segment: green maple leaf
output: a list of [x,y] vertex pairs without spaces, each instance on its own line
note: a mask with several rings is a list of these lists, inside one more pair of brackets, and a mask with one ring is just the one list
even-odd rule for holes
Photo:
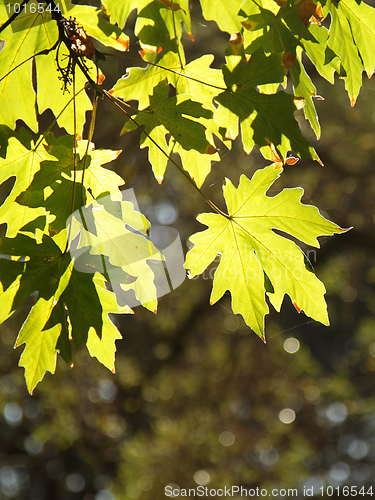
[[174,52],[167,52],[157,63],[157,65],[149,65],[145,68],[130,68],[125,76],[117,81],[115,85],[110,92],[113,95],[126,101],[135,99],[139,101],[139,109],[142,110],[148,107],[150,103],[150,98],[154,88],[158,86],[160,82],[166,79],[171,83],[175,81],[175,75],[173,71],[180,69],[178,55]]
[[100,338],[90,329],[88,333],[87,347],[91,356],[96,358],[101,363],[114,373],[115,371],[115,356],[116,348],[115,341],[122,338],[120,333],[111,320],[109,314],[112,313],[120,313],[131,314],[134,312],[127,306],[119,307],[115,294],[106,289],[104,280],[97,275],[93,279],[102,308],[102,316],[103,326]]
[[197,220],[208,227],[206,231],[194,234],[191,238],[194,247],[188,252],[185,265],[192,277],[200,274],[210,265],[217,255],[221,254],[221,260],[215,274],[210,304],[217,302],[228,289],[232,293],[232,312],[241,314],[248,325],[264,340],[264,317],[268,312],[265,293],[276,310],[279,311],[285,294],[289,295],[297,310],[302,311],[308,316],[327,325],[328,321],[326,305],[324,298],[325,288],[312,271],[299,247],[292,241],[275,233],[273,229],[280,230],[309,245],[320,247],[316,237],[323,235],[331,235],[345,231],[333,223],[323,218],[315,207],[301,204],[300,199],[303,193],[303,188],[287,189],[273,197],[266,196],[266,192],[282,172],[278,163],[257,171],[251,180],[242,175],[237,189],[227,179],[223,191],[228,209],[228,216],[217,214],[200,214]]
[[[168,85],[162,81],[154,90],[153,94],[150,98],[150,109],[140,112],[133,118],[138,125],[144,125],[146,133],[141,135],[141,148],[149,147],[149,159],[156,178],[160,183],[163,179],[168,160],[169,148],[166,137],[167,133],[171,134],[172,138],[180,145],[183,150],[194,150],[203,155],[216,152],[216,149],[206,134],[206,128],[202,123],[206,120],[212,120],[212,112],[204,108],[201,104],[189,100],[185,93],[168,99]],[[123,133],[137,128],[134,122],[128,120],[123,129]],[[189,162],[183,166],[189,172]]]
[[[173,9],[171,0],[154,0],[143,7],[142,9],[138,9],[138,15],[134,31],[135,35],[139,37],[141,44],[150,47],[162,47],[165,51],[176,50],[176,39],[179,40],[182,34],[181,24],[184,23],[187,33],[191,34],[191,26],[188,0],[173,0]],[[183,50],[180,45],[179,50]]]
[[309,121],[318,139],[320,138],[320,126],[313,99],[316,94],[316,89],[307,73],[306,72],[301,60],[301,54],[302,50],[297,50],[298,56],[296,61],[290,69],[289,72],[292,79],[294,89],[294,93],[296,96],[303,97],[305,101],[304,112],[305,116]]
[[125,26],[126,21],[130,14],[134,9],[142,10],[146,6],[154,0],[128,0],[125,2],[122,0],[106,0],[105,4],[103,7],[112,24],[117,23],[121,29]]
[[[245,51],[250,54],[255,52],[259,47],[263,47],[265,52],[283,53],[281,52],[295,53],[296,48],[300,41],[294,35],[287,24],[287,20],[291,13],[296,13],[296,9],[280,9],[277,15],[266,9],[260,9],[260,14],[251,16],[242,22],[245,28],[249,25],[252,36],[249,40],[251,43],[246,47]],[[263,30],[259,30],[263,24],[269,28]],[[257,25],[254,33],[253,29],[254,21]],[[306,30],[305,36],[311,37]],[[304,27],[301,22],[301,32]]]
[[25,369],[25,377],[29,392],[31,393],[46,371],[54,372],[56,364],[56,353],[55,348],[62,326],[56,321],[52,326],[47,324],[55,306],[68,283],[71,272],[70,260],[68,256],[62,253],[52,239],[45,235],[40,243],[25,235],[20,234],[15,238],[0,238],[0,251],[2,255],[26,258],[26,262],[6,261],[7,270],[4,274],[4,266],[0,264],[0,276],[2,283],[2,292],[0,296],[4,308],[0,320],[6,320],[18,306],[34,292],[38,291],[38,297],[19,333],[16,343],[16,347],[24,343],[27,343],[19,362]]
[[[134,290],[136,298],[149,310],[156,312],[157,306],[156,289],[154,283],[154,274],[147,261],[151,259],[156,260],[164,260],[163,256],[147,238],[147,232],[150,226],[146,218],[139,212],[135,211],[132,202],[115,201],[107,196],[98,199],[74,214],[69,222],[69,236],[71,242],[79,236],[79,241],[74,254],[83,259],[80,264],[100,272],[107,277],[111,284],[119,284],[123,290]],[[101,256],[108,258],[103,264]]]
[[[5,124],[13,130],[16,120],[21,119],[35,132],[37,132],[37,119],[35,109],[35,94],[31,80],[33,57],[37,52],[51,48],[58,38],[58,32],[56,23],[52,22],[49,13],[40,14],[42,23],[29,29],[14,32],[9,25],[1,35],[6,44],[0,54],[0,123]],[[6,10],[4,5],[2,9]]]
[[213,98],[219,94],[225,87],[222,71],[210,67],[214,60],[214,56],[210,54],[206,54],[188,64],[176,74],[174,79],[169,78],[168,82],[175,85],[178,94],[183,93],[188,94],[191,100],[202,104],[213,111],[216,109],[213,103]]
[[155,0],[130,0],[125,3],[118,0],[109,0],[105,2],[105,10],[112,22],[117,22],[119,27],[123,27],[130,13],[137,8],[138,14],[134,31],[136,36],[138,36],[142,45],[158,47],[161,46],[166,50],[175,49],[177,45],[172,41],[175,37],[175,33],[179,39],[182,33],[181,27],[181,23],[184,23],[187,33],[191,34],[191,24],[189,12],[189,4],[188,0]]
[[[35,103],[37,103],[39,112],[43,113],[47,108],[51,109],[57,118],[57,122],[69,132],[73,134],[73,104],[72,97],[68,92],[63,93],[56,62],[56,50],[50,51],[58,39],[58,30],[55,22],[51,21],[49,13],[40,14],[42,23],[27,29],[13,32],[11,27],[7,28],[2,35],[5,39],[5,46],[0,55],[1,68],[0,73],[0,122],[13,129],[16,120],[22,119],[33,131],[37,131],[36,111]],[[85,114],[91,107],[91,103],[83,88],[87,80],[80,70],[76,72],[76,87],[77,91],[76,100],[76,132],[81,135],[85,121]],[[42,51],[46,53],[36,56],[37,82],[37,99],[30,76],[32,71],[33,56]]]
[[[320,138],[320,126],[312,98],[315,94],[315,89],[303,65],[301,53],[303,48],[320,73],[333,84],[335,71],[340,72],[339,60],[327,45],[329,33],[325,27],[310,23],[307,27],[299,19],[296,6],[290,6],[276,10],[267,2],[267,8],[263,8],[253,2],[245,2],[242,7],[243,11],[251,13],[242,23],[245,28],[244,37],[245,53],[252,54],[261,47],[267,53],[283,53],[285,57],[291,57],[289,64],[285,63],[293,82],[294,95],[305,99],[306,105],[304,109],[305,116],[309,121],[317,137]],[[272,93],[265,89],[265,93]]]
[[375,9],[364,2],[357,3],[355,0],[344,0],[340,2],[340,7],[348,20],[351,28],[352,36],[362,58],[364,68],[366,71],[370,79],[374,71],[375,63]]
[[[17,292],[14,297],[11,311],[16,310],[33,292],[38,291],[39,296],[47,300],[54,294],[59,285],[60,276],[65,273],[69,261],[52,239],[45,235],[40,243],[34,239],[22,234],[18,234],[15,238],[1,238],[0,243],[0,254],[18,257],[26,257],[29,259],[25,262]],[[18,262],[8,262],[8,266],[17,266]]]
[[[76,89],[75,102],[75,106],[73,106],[73,96],[72,92],[62,92],[62,83],[57,70],[56,55],[54,51],[45,55],[41,55],[36,58],[37,80],[37,102],[39,115],[47,109],[51,109],[57,119],[59,126],[64,128],[70,134],[76,133],[81,136],[86,119],[85,113],[93,107],[84,89],[87,79],[80,70],[75,72],[75,85]],[[74,121],[74,112],[76,116]]]
[[108,22],[103,15],[103,12],[99,9],[85,5],[76,5],[73,9],[69,11],[69,15],[77,20],[87,33],[89,35],[100,41],[104,46],[111,47],[120,51],[126,51],[128,47],[129,39],[122,31],[119,27]]
[[47,300],[40,298],[31,310],[26,321],[19,333],[15,347],[26,344],[25,348],[20,358],[19,365],[25,368],[25,379],[29,393],[31,394],[36,386],[43,378],[47,370],[53,374],[56,368],[57,352],[55,347],[61,331],[61,324],[56,324],[50,328],[45,329],[46,324],[51,315],[54,307],[54,303],[58,300],[58,296],[54,296]]
[[[51,15],[47,11],[42,14],[20,16],[13,22],[17,24],[8,27],[2,34],[5,40],[5,45],[0,54],[0,122],[13,129],[16,120],[21,119],[36,133],[37,126],[35,102],[41,114],[45,109],[50,108],[56,116],[58,124],[66,129],[70,133],[74,132],[81,136],[85,120],[85,114],[91,107],[90,101],[83,89],[87,80],[84,74],[76,66],[75,75],[76,82],[75,111],[78,120],[73,121],[73,100],[69,92],[63,93],[61,80],[56,61],[57,48],[52,50],[58,40],[58,28],[56,22],[51,19]],[[95,38],[105,45],[123,51],[127,49],[128,39],[117,26],[112,25],[94,8],[86,6],[76,6],[69,12],[83,27],[87,34]],[[37,100],[34,91],[31,75],[34,56],[36,56],[37,80]],[[93,70],[92,79],[96,81],[96,69],[92,63],[88,62],[89,71]],[[63,57],[67,49],[62,47],[60,56]],[[5,12],[1,12],[3,18]],[[76,130],[73,129],[76,122]]]
[[34,145],[31,141],[31,137],[23,132],[22,138],[16,134],[10,138],[4,145],[7,152],[5,159],[0,157],[0,184],[10,178],[14,178],[15,182],[8,196],[3,204],[0,208],[0,223],[7,222],[7,236],[14,237],[20,229],[31,221],[41,216],[45,215],[45,210],[42,206],[38,205],[33,208],[15,203],[20,194],[28,189],[33,180],[34,176],[40,169],[41,162],[54,159],[43,147],[34,151]]
[[[87,149],[87,141],[79,141],[77,146],[76,168],[74,173],[73,137],[67,136],[56,139],[50,133],[46,138],[47,143],[40,145],[33,155],[24,153],[23,161],[19,161],[19,167],[17,173],[22,171],[22,176],[19,180],[20,186],[16,184],[13,190],[17,187],[15,193],[11,192],[11,198],[5,202],[12,209],[23,214],[22,219],[10,220],[8,230],[10,236],[20,229],[33,233],[34,227],[25,227],[26,223],[41,215],[47,215],[48,223],[43,229],[47,232],[51,232],[55,241],[64,249],[66,242],[66,221],[73,211],[86,203],[87,196],[97,197],[103,193],[118,193],[118,187],[124,184],[123,179],[113,172],[100,166],[117,158],[121,151],[103,150],[94,150],[92,143]],[[10,175],[10,171],[4,169],[4,175]],[[11,163],[10,168],[14,169],[15,164]],[[4,211],[4,218],[7,213],[10,208]],[[91,195],[87,194],[87,189],[91,190]],[[34,156],[35,161],[29,165]]]
[[363,2],[356,2],[352,0],[345,0],[338,3],[330,3],[330,9],[332,17],[332,21],[330,35],[328,42],[329,47],[340,57],[342,65],[346,73],[344,77],[345,83],[352,107],[354,105],[362,83],[362,71],[365,70],[370,78],[373,73],[375,65],[375,52],[374,48],[375,38],[375,9]]
[[220,162],[220,155],[217,153],[203,154],[193,149],[187,150],[182,147],[179,143],[174,140],[171,140],[169,146],[169,153],[176,153],[180,156],[184,169],[188,171],[191,177],[199,188],[201,187],[211,170],[211,165],[213,161]]
[[[132,313],[128,306],[118,307],[115,294],[102,289],[97,283],[93,283],[94,274],[85,274],[73,269],[69,254],[63,254],[50,237],[44,235],[40,243],[25,235],[20,234],[15,238],[1,238],[0,243],[0,254],[15,257],[23,256],[26,262],[0,259],[0,272],[1,288],[0,297],[2,306],[0,321],[7,319],[20,304],[34,292],[38,291],[38,298],[31,310],[17,338],[16,347],[26,342],[19,364],[25,368],[25,377],[30,394],[47,371],[54,373],[56,365],[56,355],[59,351],[65,361],[72,365],[72,356],[68,330],[76,345],[86,341],[91,354],[113,371],[114,354],[115,350],[114,340],[122,338],[108,316],[109,312],[124,313]],[[69,314],[69,328],[66,319],[66,313]],[[103,282],[98,273],[96,281]]]
[[102,307],[98,296],[96,292],[96,288],[92,280],[92,275],[83,273],[73,269],[68,285],[61,297],[60,301],[65,304],[69,316],[71,327],[72,337],[77,348],[81,344],[87,342],[88,334],[90,327],[94,329],[96,335],[100,338],[102,333],[103,322],[102,321]]
[[334,82],[334,73],[336,72],[340,74],[340,60],[332,50],[328,46],[329,31],[323,26],[311,23],[308,27],[308,31],[312,34],[312,38],[305,38],[301,39],[301,45],[309,58],[315,66],[318,72],[328,81],[333,84]]
[[144,68],[130,68],[125,76],[117,81],[110,93],[126,101],[133,100],[138,100],[140,111],[146,108],[151,104],[149,100],[154,88],[161,82],[166,80],[176,88],[177,94],[187,93],[192,101],[199,102],[213,111],[216,109],[213,103],[213,98],[225,88],[222,71],[210,67],[214,59],[213,55],[205,55],[195,60],[181,68],[178,56],[175,52],[171,51],[163,55],[161,59],[156,60],[156,65],[151,64]]
[[[86,343],[89,353],[110,370],[114,373],[115,354],[116,350],[115,341],[122,338],[120,333],[109,317],[110,313],[132,314],[134,312],[127,306],[119,306],[115,294],[106,289],[105,281],[98,272],[93,275],[85,274],[73,269],[69,284],[60,299],[59,303],[55,306],[53,311],[60,315],[53,321],[61,323],[65,326],[62,330],[56,345],[57,349],[68,364],[72,365],[72,351],[69,334],[69,330],[74,343],[78,347],[82,342]],[[69,315],[69,325],[64,325],[64,320],[65,310]]]
[[347,89],[351,105],[354,106],[357,97],[362,84],[362,74],[364,67],[356,44],[353,39],[351,25],[347,16],[348,10],[341,6],[341,1],[338,4],[332,3],[330,9],[332,20],[330,31],[330,36],[328,40],[328,46],[340,57],[342,66],[345,70],[346,74],[344,78],[345,82],[345,88]]
[[[290,58],[289,64],[285,62],[293,83],[294,95],[305,99],[304,115],[309,121],[317,137],[320,138],[320,126],[312,98],[316,90],[303,66],[301,54],[303,48],[323,76],[333,83],[333,75],[335,71],[339,71],[338,58],[332,53],[331,58],[328,53],[333,52],[327,47],[328,31],[323,27],[313,24],[306,27],[300,20],[295,6],[290,6],[274,11],[262,8],[254,3],[247,2],[241,7],[244,11],[254,13],[242,22],[245,28],[244,37],[245,53],[252,54],[261,47],[267,53],[281,53]],[[266,87],[265,92],[270,93]]]
[[224,65],[223,70],[227,90],[217,96],[215,100],[219,105],[214,117],[226,131],[226,138],[234,140],[238,134],[238,122],[241,122],[242,140],[245,152],[249,154],[252,150],[255,144],[258,144],[262,153],[265,158],[273,159],[277,157],[284,158],[289,150],[295,151],[301,158],[311,158],[319,161],[319,157],[303,136],[294,117],[294,112],[297,108],[293,96],[282,91],[271,95],[261,94],[255,89],[259,85],[283,82],[286,71],[281,62],[281,54],[272,54],[268,57],[264,54],[262,49],[258,49],[245,66],[239,64],[231,71]]
[[230,33],[239,32],[241,29],[241,18],[237,15],[244,0],[233,0],[229,2],[225,0],[218,0],[214,1],[210,0],[200,0],[202,8],[203,15],[205,19],[215,21],[221,30]]

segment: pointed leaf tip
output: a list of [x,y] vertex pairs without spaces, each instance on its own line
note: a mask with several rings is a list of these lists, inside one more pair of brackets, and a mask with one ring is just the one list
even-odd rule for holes
[[338,231],[342,233],[348,232],[349,230],[353,229],[353,226],[352,226],[348,228],[342,228],[339,226],[338,225],[335,229],[335,231]]
[[293,305],[299,314],[301,311],[301,309],[296,302],[297,301],[293,301]]

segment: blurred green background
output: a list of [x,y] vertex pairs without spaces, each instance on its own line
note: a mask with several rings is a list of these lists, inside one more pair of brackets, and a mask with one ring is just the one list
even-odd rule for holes
[[[375,170],[375,81],[364,76],[363,87],[355,108],[351,108],[342,80],[333,86],[321,79],[312,66],[308,67],[323,101],[316,101],[323,137],[317,142],[301,111],[296,116],[304,133],[313,143],[325,166],[307,161],[288,166],[269,194],[275,194],[285,187],[303,186],[305,193],[302,202],[316,205],[326,217],[352,230],[344,235],[320,239],[322,249],[308,254],[319,278],[325,283],[331,327],[325,327],[296,312],[287,296],[280,315],[272,311],[266,320],[266,345],[231,311],[228,293],[216,306],[208,305],[214,266],[198,279],[186,281],[172,293],[161,298],[157,316],[139,307],[132,316],[117,316],[113,319],[124,337],[118,344],[115,376],[88,355],[85,346],[74,352],[75,367],[71,369],[59,358],[56,375],[47,374],[32,396],[27,393],[22,370],[16,366],[22,349],[13,350],[16,335],[31,306],[31,299],[0,329],[0,498],[43,500],[156,500],[164,498],[165,485],[183,488],[241,486],[248,488],[314,488],[321,498],[319,487],[352,485],[368,489],[375,480],[375,241],[374,228]],[[107,101],[100,101],[94,141],[97,148],[123,149],[113,167],[135,191],[141,209],[152,223],[171,225],[178,230],[186,252],[190,234],[205,229],[194,219],[199,212],[208,211],[208,206],[171,163],[162,186],[156,184],[145,150],[138,150],[139,131],[120,136],[124,116]],[[246,157],[238,139],[230,152],[219,142],[221,162],[213,165],[202,191],[223,209],[221,186],[224,175],[237,185],[240,175],[251,177],[255,170],[268,164],[257,151]],[[214,23],[203,21],[196,1],[192,10],[195,44],[185,37],[188,60],[207,52],[215,54],[214,66],[220,67],[229,37],[219,32]],[[103,64],[107,89],[136,62],[109,56]],[[124,29],[131,37],[130,56],[137,58],[139,47],[131,34],[135,19],[133,14]],[[42,128],[52,121],[51,113],[41,116]]]

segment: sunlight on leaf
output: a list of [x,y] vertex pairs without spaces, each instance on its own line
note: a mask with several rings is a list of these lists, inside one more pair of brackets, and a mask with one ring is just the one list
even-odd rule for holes
[[[232,312],[241,314],[248,325],[264,340],[264,316],[269,312],[265,297],[265,292],[272,304],[278,312],[287,293],[298,311],[304,311],[306,315],[328,326],[327,310],[324,298],[325,290],[324,286],[310,269],[306,267],[304,255],[297,245],[292,241],[275,233],[273,229],[281,230],[309,245],[319,247],[318,236],[345,232],[340,227],[322,217],[315,207],[301,204],[300,199],[303,193],[302,188],[286,189],[274,197],[267,197],[266,192],[282,172],[282,168],[274,164],[256,172],[251,180],[242,175],[237,189],[227,178],[222,191],[228,208],[228,217],[218,214],[200,214],[197,220],[210,228],[203,232],[194,234],[190,239],[195,246],[188,252],[185,265],[192,277],[201,274],[219,253],[221,259],[215,274],[210,304],[216,303],[228,289],[232,293]],[[265,287],[268,280],[272,287]]]

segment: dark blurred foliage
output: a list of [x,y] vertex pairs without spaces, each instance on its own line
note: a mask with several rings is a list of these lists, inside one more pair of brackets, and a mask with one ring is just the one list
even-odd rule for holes
[[[320,487],[350,485],[370,487],[375,480],[375,258],[374,213],[375,185],[375,81],[365,79],[356,107],[351,109],[342,80],[331,86],[310,68],[318,93],[326,99],[316,102],[322,126],[322,138],[317,142],[301,111],[297,117],[306,136],[313,142],[325,166],[304,161],[287,167],[269,195],[287,187],[301,186],[306,190],[302,201],[318,206],[324,215],[344,227],[354,227],[344,235],[321,240],[321,250],[305,249],[318,275],[325,282],[331,327],[325,327],[296,312],[286,296],[280,315],[272,311],[266,321],[266,346],[246,326],[241,318],[231,313],[229,295],[212,307],[208,304],[214,267],[197,280],[186,281],[177,289],[160,300],[157,316],[139,307],[134,315],[114,317],[124,339],[117,343],[117,374],[111,374],[82,348],[75,351],[73,370],[59,359],[55,376],[48,374],[32,396],[27,395],[22,369],[16,366],[22,349],[12,350],[16,335],[32,303],[28,301],[0,330],[0,499],[65,500],[155,500],[165,498],[164,487],[171,483],[182,488],[238,486],[249,488],[300,488],[313,486],[321,498]],[[161,187],[155,182],[145,151],[138,148],[139,131],[119,137],[125,117],[107,101],[100,101],[94,141],[97,147],[124,150],[113,166],[135,192],[141,209],[153,224],[170,224],[178,230],[186,251],[188,236],[204,228],[195,219],[197,214],[210,208],[171,163],[168,167],[166,177]],[[250,175],[266,164],[257,151],[245,157],[238,139],[230,152],[220,145],[222,161],[212,166],[212,172],[203,186],[203,192],[222,208],[221,186],[224,175],[237,184],[240,174]],[[187,58],[195,58],[201,53],[215,53],[215,67],[220,67],[228,37],[219,33],[214,24],[199,19],[199,9],[194,5],[195,44],[186,37]],[[135,61],[109,56],[102,67],[107,76],[107,89]],[[133,37],[129,55],[136,58],[139,47]],[[131,34],[134,15],[125,28]],[[43,124],[51,119],[48,113],[41,118]]]

